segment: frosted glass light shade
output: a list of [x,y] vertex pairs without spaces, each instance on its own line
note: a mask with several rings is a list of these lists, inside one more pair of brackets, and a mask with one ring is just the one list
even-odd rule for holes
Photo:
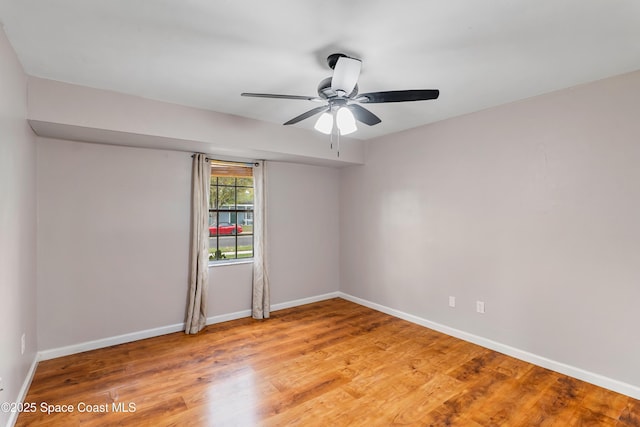
[[339,130],[341,135],[346,135],[355,132],[357,128],[355,119],[351,111],[347,107],[343,107],[337,110],[336,117],[337,126]]
[[318,131],[325,134],[331,134],[333,127],[333,116],[329,113],[325,111],[318,119],[314,127]]

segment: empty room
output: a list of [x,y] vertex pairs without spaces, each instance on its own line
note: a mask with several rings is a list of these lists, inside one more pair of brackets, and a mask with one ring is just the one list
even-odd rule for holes
[[141,1],[0,0],[0,310],[0,426],[389,426],[640,426],[640,2],[632,0],[460,1]]

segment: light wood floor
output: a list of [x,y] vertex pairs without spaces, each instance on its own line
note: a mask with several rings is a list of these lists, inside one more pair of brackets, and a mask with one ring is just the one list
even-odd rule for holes
[[[37,404],[37,412],[20,414],[17,426],[106,426],[110,425],[161,426],[257,426],[388,426],[393,425],[438,426],[640,426],[640,401],[588,384],[340,299],[335,299],[276,312],[266,321],[243,319],[210,326],[196,336],[177,333],[42,362],[39,366],[25,402]],[[74,413],[42,413],[42,401],[47,405],[72,405]],[[98,405],[98,413],[79,412],[87,405]]]

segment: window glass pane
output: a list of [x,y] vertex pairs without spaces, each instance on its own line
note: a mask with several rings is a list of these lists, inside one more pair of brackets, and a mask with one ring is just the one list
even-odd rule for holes
[[237,186],[242,186],[253,187],[253,178],[237,178]]
[[247,258],[253,258],[253,235],[243,236],[245,241],[239,241],[243,238],[239,237],[238,240],[239,240],[238,247],[238,259]]
[[209,208],[214,210],[217,206],[217,192],[216,179],[215,177],[211,177],[211,181],[209,199]]
[[225,259],[235,259],[236,257],[235,250],[236,240],[235,236],[231,235],[222,235],[218,237],[219,244],[219,248],[224,256]]
[[247,234],[252,233],[253,233],[253,211],[243,211],[245,212],[240,212],[238,213],[240,222],[241,225],[242,223],[243,233]]
[[218,177],[218,185],[223,185],[234,186],[236,178],[232,177]]
[[217,194],[218,200],[218,209],[235,209],[235,187],[223,186],[219,186]]
[[241,187],[237,189],[237,198],[238,210],[242,209],[245,210],[249,209],[253,209],[254,192],[253,188],[243,188]]

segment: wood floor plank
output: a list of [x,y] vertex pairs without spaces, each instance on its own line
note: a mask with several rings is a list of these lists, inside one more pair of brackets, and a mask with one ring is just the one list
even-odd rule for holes
[[[333,299],[272,313],[272,318],[265,321],[242,319],[209,326],[195,336],[176,333],[41,362],[38,366],[25,401],[37,403],[38,412],[20,414],[16,426],[184,426],[297,426],[538,426],[640,426],[640,401],[559,374],[341,299]],[[40,405],[71,405],[75,410],[70,413],[44,413]]]
[[616,426],[625,427],[640,427],[640,401],[633,399],[629,398],[627,404],[623,410],[618,420]]
[[[472,415],[473,419],[480,424],[486,426],[521,425],[527,425],[525,421],[527,415],[531,413],[542,397],[557,379],[556,374],[542,368],[533,366],[520,378],[510,377],[506,382],[506,387],[490,397],[485,405]],[[506,400],[504,396],[510,396]]]

